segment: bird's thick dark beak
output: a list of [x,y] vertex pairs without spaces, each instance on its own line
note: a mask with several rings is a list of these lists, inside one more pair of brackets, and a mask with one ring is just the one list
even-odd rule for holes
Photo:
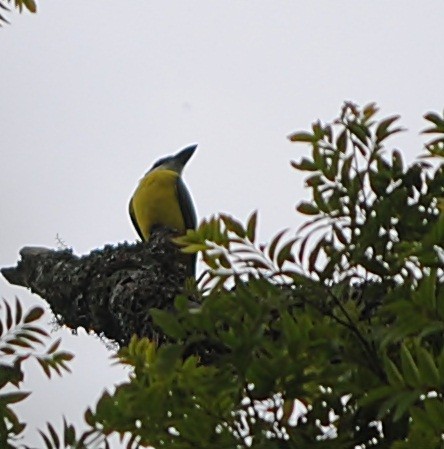
[[188,161],[194,153],[197,148],[197,144],[193,145],[191,145],[185,148],[176,154],[174,157],[177,160],[179,160],[183,167]]

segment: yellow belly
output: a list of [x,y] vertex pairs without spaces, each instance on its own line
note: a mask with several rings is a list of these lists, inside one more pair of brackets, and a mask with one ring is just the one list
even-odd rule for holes
[[149,238],[152,227],[156,225],[162,225],[183,232],[185,231],[185,226],[181,210],[179,205],[177,196],[176,183],[178,176],[176,172],[169,170],[158,170],[147,174],[140,182],[132,198],[132,202],[135,218],[145,241]]

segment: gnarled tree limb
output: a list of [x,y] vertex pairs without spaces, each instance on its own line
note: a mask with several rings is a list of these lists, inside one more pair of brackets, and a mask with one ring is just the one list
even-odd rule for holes
[[82,327],[114,341],[121,345],[126,345],[133,334],[163,340],[162,335],[153,326],[149,311],[151,308],[172,309],[175,296],[183,290],[186,274],[186,258],[171,241],[172,232],[163,228],[157,228],[149,241],[132,244],[125,243],[114,246],[108,245],[87,255],[80,257],[73,254],[72,250],[55,250],[33,247],[24,247],[20,252],[21,258],[16,267],[0,269],[3,276],[12,284],[26,287],[43,298],[50,306],[55,315],[57,322],[72,329]]

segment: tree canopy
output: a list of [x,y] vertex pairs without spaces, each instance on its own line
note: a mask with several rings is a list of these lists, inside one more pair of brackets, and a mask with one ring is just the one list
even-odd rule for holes
[[[398,116],[377,120],[377,107],[372,103],[362,108],[346,102],[338,118],[330,123],[315,122],[310,130],[289,135],[290,142],[308,144],[312,151],[291,164],[296,170],[308,173],[305,183],[312,195],[297,205],[297,211],[308,218],[293,238],[289,231],[280,231],[267,243],[257,242],[258,213],[253,212],[245,224],[223,213],[202,221],[198,228],[174,240],[187,253],[201,252],[206,270],[200,281],[175,297],[174,307],[146,309],[162,338],[135,334],[127,345],[122,345],[114,360],[132,368],[130,379],[118,386],[113,394],[105,393],[99,401],[85,412],[86,431],[78,432],[67,421],[60,432],[55,422],[41,432],[45,448],[83,448],[106,447],[109,435],[120,434],[126,447],[207,448],[389,448],[396,449],[444,447],[444,118],[434,112],[424,115],[429,127],[424,132],[433,136],[412,164],[406,164],[400,150],[387,150],[387,138],[402,131]],[[14,313],[5,305],[0,350],[12,361],[2,373],[1,389],[11,383],[18,388],[16,393],[2,393],[0,404],[2,447],[18,448],[16,437],[23,432],[23,425],[12,411],[13,403],[26,398],[21,389],[23,348],[31,352],[45,335],[35,323],[39,314],[36,308],[23,317],[19,302]],[[39,360],[47,375],[65,370],[71,356],[53,346]]]

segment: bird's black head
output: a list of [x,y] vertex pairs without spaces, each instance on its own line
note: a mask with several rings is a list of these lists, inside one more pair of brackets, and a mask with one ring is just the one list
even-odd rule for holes
[[165,169],[169,169],[181,173],[185,165],[194,153],[198,145],[190,145],[172,156],[163,157],[154,163],[150,170],[151,171],[161,166],[165,167]]
[[152,170],[164,164],[165,164],[173,158],[173,156],[166,156],[156,161],[153,165],[150,170]]

